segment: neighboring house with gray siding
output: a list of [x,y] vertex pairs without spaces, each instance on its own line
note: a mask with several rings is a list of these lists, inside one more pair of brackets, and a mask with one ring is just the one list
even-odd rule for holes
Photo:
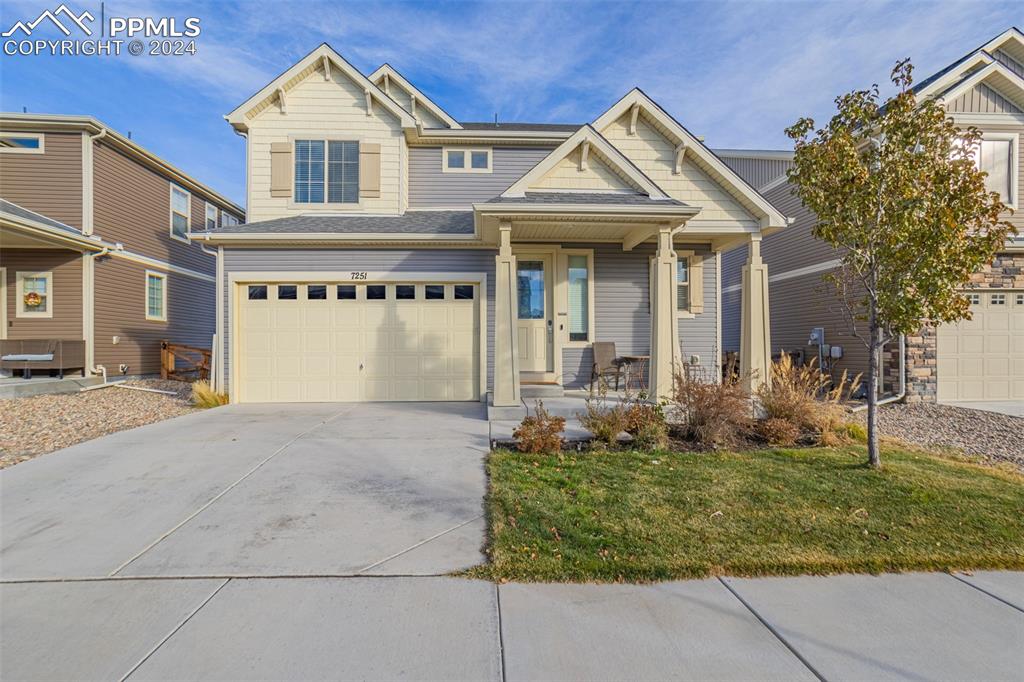
[[160,370],[160,340],[210,348],[215,316],[215,257],[189,238],[192,230],[241,222],[245,214],[240,207],[92,117],[0,113],[0,340],[49,339],[85,341],[85,374],[106,372],[109,376],[154,374]]
[[[905,372],[908,401],[1024,400],[1024,203],[1024,160],[1021,156],[1021,138],[1024,133],[1024,34],[1014,27],[914,87],[919,97],[941,97],[951,117],[960,125],[978,127],[984,134],[979,156],[990,190],[998,192],[1012,210],[1006,217],[1022,233],[1011,239],[991,263],[974,274],[967,290],[973,319],[956,324],[923,328],[919,334],[906,338]],[[841,349],[842,357],[831,361],[829,369],[837,376],[843,369],[856,374],[867,370],[867,350],[853,333],[842,303],[822,277],[835,269],[841,254],[811,234],[816,218],[793,194],[784,171],[762,151],[759,159],[744,151],[718,150],[723,159],[752,182],[781,211],[795,221],[789,229],[765,238],[760,249],[769,269],[772,351],[803,351],[805,358],[818,357],[818,347],[807,345],[813,327],[824,328],[824,344]],[[722,255],[723,344],[726,351],[740,349],[741,271],[747,250],[743,246]],[[889,390],[898,390],[900,358],[898,343],[885,356],[885,380]]]
[[[209,229],[201,238],[218,252],[217,382],[236,402],[478,400],[512,407],[541,385],[546,393],[590,384],[594,342],[615,342],[618,355],[648,358],[633,364],[653,395],[665,396],[671,388],[673,369],[683,368],[711,382],[720,378],[721,330],[719,268],[722,251],[784,228],[787,219],[734,170],[642,91],[634,89],[589,123],[460,123],[388,64],[365,76],[326,44],[320,46],[228,115],[230,125],[247,138],[249,224]],[[768,362],[763,331],[751,323],[744,358],[759,368]],[[751,320],[768,320],[764,288],[756,278],[750,286]]]

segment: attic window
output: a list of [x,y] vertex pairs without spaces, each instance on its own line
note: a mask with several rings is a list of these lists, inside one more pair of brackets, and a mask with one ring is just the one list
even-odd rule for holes
[[1011,208],[1017,207],[1018,168],[1019,150],[1017,133],[985,133],[974,155],[979,170],[986,172],[985,185],[988,191],[997,193],[1002,201]]
[[460,173],[492,173],[491,161],[492,150],[488,148],[444,148],[442,153],[443,161],[443,172]]

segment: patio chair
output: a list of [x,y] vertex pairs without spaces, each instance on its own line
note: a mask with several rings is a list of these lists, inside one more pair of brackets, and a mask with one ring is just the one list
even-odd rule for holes
[[592,347],[593,355],[593,361],[591,379],[591,391],[593,391],[595,381],[604,381],[605,386],[609,386],[608,377],[615,376],[615,390],[619,390],[619,383],[622,376],[624,362],[616,355],[616,346],[614,342],[594,342]]

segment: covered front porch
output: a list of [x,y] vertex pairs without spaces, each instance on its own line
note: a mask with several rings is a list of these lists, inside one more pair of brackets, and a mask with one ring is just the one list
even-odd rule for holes
[[760,231],[756,226],[688,224],[701,210],[672,200],[639,199],[630,195],[598,198],[584,193],[543,196],[531,192],[521,201],[496,201],[475,205],[481,238],[497,246],[495,278],[493,379],[489,406],[496,415],[516,410],[520,419],[535,397],[544,397],[546,405],[567,396],[583,396],[593,383],[594,343],[614,344],[614,355],[632,360],[630,388],[661,400],[671,393],[674,373],[683,368],[707,381],[720,380],[721,322],[719,283],[720,251],[746,242],[751,245],[744,286],[744,375],[757,382],[769,363],[767,275],[758,253]]

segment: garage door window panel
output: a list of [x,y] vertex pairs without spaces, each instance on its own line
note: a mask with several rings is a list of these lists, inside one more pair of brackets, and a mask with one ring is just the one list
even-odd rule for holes
[[424,286],[424,295],[426,300],[445,300],[445,285],[429,284]]
[[268,296],[268,289],[267,285],[249,285],[247,288],[247,297],[249,301],[262,300],[267,300]]
[[277,300],[297,300],[298,296],[298,285],[278,285],[277,290]]
[[386,291],[387,287],[384,285],[368,285],[366,288],[366,296],[367,300],[386,300]]
[[307,300],[327,300],[327,286],[318,284],[316,285],[311,284],[307,286]]

